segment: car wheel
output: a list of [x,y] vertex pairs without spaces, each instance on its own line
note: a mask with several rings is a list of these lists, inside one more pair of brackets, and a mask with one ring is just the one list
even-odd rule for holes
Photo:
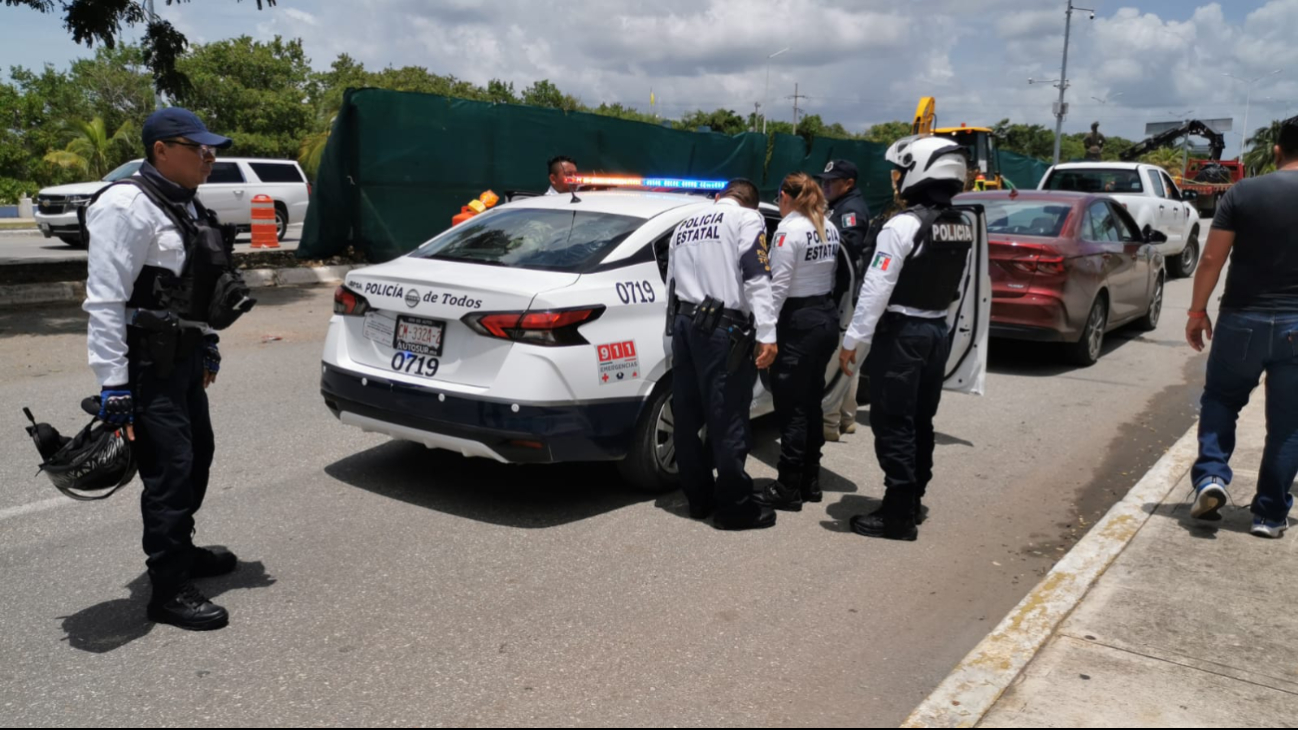
[[631,447],[625,459],[618,464],[622,475],[636,489],[654,494],[672,491],[679,486],[679,478],[674,437],[675,425],[670,385],[664,385],[656,390],[640,418]]
[[275,209],[275,218],[277,230],[277,240],[282,242],[286,238],[289,222],[287,212],[277,205]]
[[1093,365],[1097,362],[1102,352],[1108,312],[1107,301],[1103,295],[1096,299],[1089,313],[1080,340],[1068,346],[1067,351],[1067,359],[1074,364],[1086,367]]
[[1156,286],[1150,301],[1147,313],[1137,324],[1138,328],[1143,331],[1152,331],[1156,329],[1160,320],[1163,307],[1164,297],[1164,280],[1161,276],[1156,282]]
[[76,248],[85,248],[85,246],[80,235],[70,234],[59,234],[58,237],[61,241],[70,246]]
[[1191,235],[1184,250],[1173,261],[1174,274],[1178,277],[1190,277],[1194,272],[1198,263],[1200,250],[1198,236],[1197,232]]

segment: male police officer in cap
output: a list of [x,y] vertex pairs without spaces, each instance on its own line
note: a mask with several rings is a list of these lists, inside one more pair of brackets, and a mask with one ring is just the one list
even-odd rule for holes
[[[758,212],[759,192],[748,180],[734,180],[720,193],[714,206],[682,222],[671,236],[667,277],[670,296],[668,330],[672,338],[674,433],[680,476],[693,518],[704,519],[715,513],[716,528],[737,530],[769,527],[775,523],[775,513],[744,470],[751,444],[750,411],[757,370],[769,367],[776,357],[776,314],[773,308],[765,222]],[[705,453],[699,430],[707,425],[711,454]]]
[[871,393],[871,421],[877,457],[885,474],[886,491],[882,507],[872,514],[853,516],[850,527],[860,535],[900,540],[917,540],[917,524],[925,518],[921,500],[932,477],[934,442],[934,417],[938,409],[949,351],[947,317],[950,304],[955,300],[974,241],[973,227],[963,214],[952,208],[952,198],[963,190],[967,168],[966,155],[962,146],[941,137],[910,137],[896,142],[885,155],[895,165],[894,179],[900,195],[912,207],[889,220],[878,236],[877,248],[867,268],[858,305],[840,354],[842,369],[849,373],[859,345],[869,349],[865,365]]
[[[211,171],[217,149],[227,148],[233,141],[210,132],[193,113],[177,107],[154,112],[143,125],[143,137],[146,159],[137,176],[104,189],[86,211],[85,227],[89,237],[87,296],[89,361],[102,388],[100,419],[127,426],[142,478],[143,545],[153,592],[146,612],[150,620],[193,630],[217,629],[229,622],[226,610],[209,602],[190,581],[231,572],[238,566],[234,554],[195,547],[192,540],[195,514],[204,499],[215,447],[205,389],[215,381],[221,364],[214,327],[229,325],[207,315],[209,307],[220,305],[222,248],[228,257],[228,241],[194,195]],[[242,313],[252,305],[245,288],[237,305]]]
[[[858,276],[862,271],[863,263],[872,252],[866,250],[870,218],[868,206],[857,184],[858,170],[855,164],[848,160],[839,159],[829,162],[819,178],[830,207],[826,217],[840,232],[841,244]],[[823,433],[826,441],[839,441],[841,434],[855,434],[859,377],[848,376],[848,387],[839,406],[826,409],[824,413]]]

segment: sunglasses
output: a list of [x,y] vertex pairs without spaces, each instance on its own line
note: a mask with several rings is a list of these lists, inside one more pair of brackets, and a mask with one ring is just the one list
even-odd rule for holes
[[215,157],[217,153],[217,147],[187,141],[177,140],[163,140],[164,144],[173,145],[178,145],[196,149],[201,156],[210,156]]

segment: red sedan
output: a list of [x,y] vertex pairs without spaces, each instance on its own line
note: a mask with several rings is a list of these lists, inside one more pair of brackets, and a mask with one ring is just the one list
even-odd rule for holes
[[1163,258],[1153,245],[1167,239],[1158,231],[1141,231],[1123,206],[1105,195],[1051,191],[1001,191],[960,195],[958,203],[984,205],[987,216],[993,289],[991,336],[1003,338],[1064,343],[1070,361],[1087,367],[1099,360],[1106,332],[1133,322],[1146,331],[1155,329],[1161,313],[1166,275]]

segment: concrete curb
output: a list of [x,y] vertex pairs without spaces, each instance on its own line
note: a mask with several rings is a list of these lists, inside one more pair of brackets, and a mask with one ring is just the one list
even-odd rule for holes
[[[347,272],[357,267],[352,264],[309,268],[252,269],[242,272],[246,282],[252,288],[320,285],[341,282]],[[36,284],[0,285],[0,308],[16,306],[83,302],[85,298],[85,286],[83,281]]]
[[972,727],[979,723],[1004,692],[1030,662],[1152,515],[1145,511],[1146,503],[1160,503],[1188,472],[1198,454],[1197,422],[1051,571],[908,717],[901,727]]

